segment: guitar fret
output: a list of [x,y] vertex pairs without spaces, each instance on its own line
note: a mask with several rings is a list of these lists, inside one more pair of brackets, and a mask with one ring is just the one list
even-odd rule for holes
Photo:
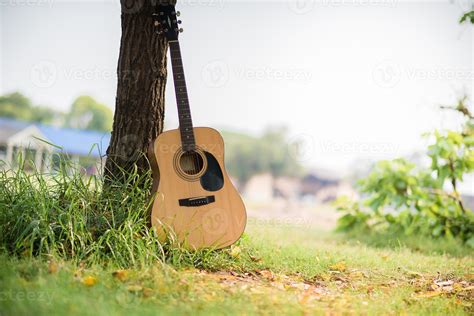
[[178,40],[169,42],[175,90],[175,92],[178,109],[179,126],[182,146],[185,148],[190,149],[194,148],[195,142],[194,133],[190,110],[186,84],[185,79],[184,68],[182,62],[181,53]]

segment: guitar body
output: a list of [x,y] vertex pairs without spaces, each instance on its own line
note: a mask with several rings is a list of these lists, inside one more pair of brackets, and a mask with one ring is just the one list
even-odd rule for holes
[[154,182],[153,187],[154,198],[151,215],[151,223],[157,230],[160,240],[164,241],[166,238],[177,239],[187,249],[211,248],[222,248],[232,244],[240,238],[246,226],[246,210],[241,198],[231,182],[224,167],[224,144],[221,135],[214,129],[203,127],[195,128],[193,127],[178,35],[183,30],[178,27],[181,21],[176,18],[180,15],[173,4],[162,3],[157,6],[157,11],[152,15],[157,29],[156,33],[165,36],[168,41],[178,110],[179,129],[167,131],[161,134],[150,144],[149,156],[153,171]]
[[194,128],[195,148],[192,152],[184,151],[182,147],[180,129],[163,132],[151,145],[149,154],[153,170],[155,198],[152,206],[151,221],[153,226],[157,229],[160,239],[164,240],[168,236],[175,236],[187,248],[194,249],[206,247],[220,248],[228,246],[238,240],[244,231],[246,223],[246,210],[241,198],[227,175],[224,165],[224,145],[222,137],[216,130],[205,127]]

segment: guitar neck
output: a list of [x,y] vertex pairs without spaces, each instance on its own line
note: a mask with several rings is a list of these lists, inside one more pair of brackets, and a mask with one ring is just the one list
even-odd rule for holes
[[173,74],[179,119],[179,126],[182,146],[184,151],[190,151],[195,149],[195,141],[192,121],[185,79],[180,47],[178,40],[173,41],[169,41],[170,52]]

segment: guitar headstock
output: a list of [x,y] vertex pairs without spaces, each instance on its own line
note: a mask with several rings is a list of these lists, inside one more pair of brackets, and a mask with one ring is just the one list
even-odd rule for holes
[[157,13],[154,14],[155,24],[157,28],[157,32],[164,35],[169,41],[174,41],[178,39],[178,34],[184,30],[178,26],[181,24],[181,20],[177,20],[181,13],[175,9],[175,5],[168,4],[166,5],[158,5]]

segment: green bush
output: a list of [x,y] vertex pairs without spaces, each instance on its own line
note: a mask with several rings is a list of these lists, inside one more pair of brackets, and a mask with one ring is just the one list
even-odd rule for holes
[[376,163],[369,175],[358,183],[362,199],[357,202],[342,198],[337,201],[338,210],[344,213],[338,222],[338,230],[343,231],[362,228],[369,230],[391,230],[409,235],[419,233],[437,237],[459,238],[474,249],[474,213],[466,207],[459,192],[459,184],[466,175],[474,171],[474,119],[465,104],[466,97],[454,109],[463,114],[465,120],[460,131],[436,131],[430,135],[434,137],[434,142],[427,148],[427,155],[430,159],[431,163],[429,167],[423,167],[401,158],[389,161],[381,161]]

